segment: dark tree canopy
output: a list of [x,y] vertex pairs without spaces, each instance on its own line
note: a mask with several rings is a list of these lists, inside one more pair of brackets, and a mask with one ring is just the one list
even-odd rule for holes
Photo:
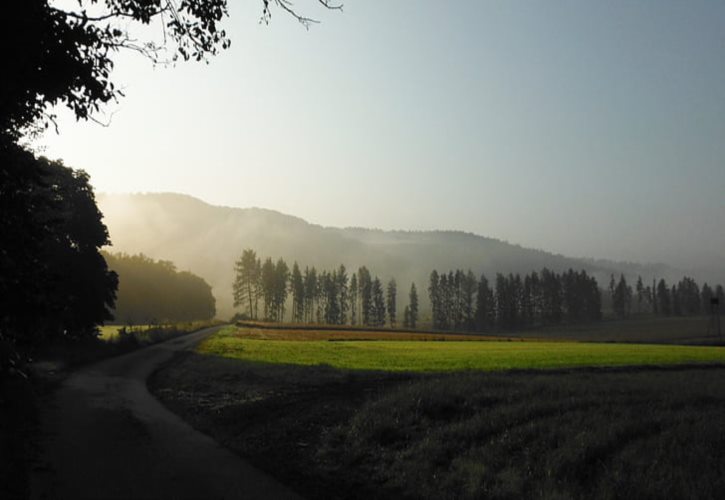
[[94,334],[96,325],[111,318],[110,309],[114,303],[117,280],[115,273],[109,271],[98,249],[109,243],[107,230],[95,203],[95,198],[86,173],[68,168],[61,163],[35,157],[17,146],[6,144],[0,146],[0,205],[3,215],[0,219],[0,232],[3,240],[0,253],[0,334],[22,344],[34,344],[48,337],[80,337]]
[[[53,120],[48,108],[61,103],[71,109],[79,120],[91,118],[102,106],[123,94],[112,82],[113,56],[120,50],[135,51],[155,62],[172,62],[180,59],[202,61],[230,46],[230,40],[221,25],[228,13],[226,0],[75,0],[63,2],[48,0],[10,0],[4,2],[0,22],[0,42],[6,53],[0,81],[0,135],[15,141],[32,126],[47,125]],[[267,23],[271,16],[271,6],[276,5],[307,26],[315,20],[298,14],[288,0],[262,0],[262,19]],[[332,5],[326,0],[316,0],[326,8],[339,9],[340,5]],[[136,39],[135,31],[144,32],[144,39]]]
[[[57,7],[50,0],[11,0],[3,6],[3,14],[0,18],[0,40],[8,56],[3,73],[13,77],[0,79],[0,128],[3,134],[17,138],[22,130],[45,116],[50,105],[63,104],[69,107],[79,119],[87,119],[103,104],[123,94],[112,83],[113,54],[121,49],[135,50],[155,61],[166,53],[171,61],[179,58],[200,60],[229,46],[229,40],[218,24],[227,14],[226,0],[78,0],[67,3],[69,10]],[[159,23],[162,37],[160,42],[135,40],[128,30],[129,21],[133,24]]]
[[173,263],[166,261],[157,261],[142,255],[104,254],[109,266],[118,274],[119,280],[118,296],[114,313],[115,319],[118,323],[135,325],[162,322],[175,322],[212,319],[215,314],[215,301],[210,286],[200,277],[188,271],[177,271]]

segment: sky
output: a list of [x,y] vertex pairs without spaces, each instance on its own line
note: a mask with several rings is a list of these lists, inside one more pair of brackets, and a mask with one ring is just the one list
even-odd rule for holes
[[277,9],[269,25],[260,24],[261,0],[230,0],[230,17],[225,24],[233,46],[207,64],[187,63],[158,68],[134,54],[118,53],[114,77],[127,96],[105,110],[110,126],[75,121],[69,113],[58,109],[60,134],[49,132],[36,144],[43,154],[87,171],[97,192],[181,192],[218,205],[270,208],[328,226],[358,226],[388,229],[457,229],[568,255],[646,262],[663,262],[685,268],[725,266],[725,2],[714,0],[513,1],[345,0],[344,12],[326,12],[313,0],[297,0],[296,9],[321,21],[307,30]]

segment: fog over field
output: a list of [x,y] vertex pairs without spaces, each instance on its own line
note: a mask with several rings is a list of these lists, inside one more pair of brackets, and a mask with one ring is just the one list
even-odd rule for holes
[[[430,270],[468,269],[494,277],[496,273],[525,273],[547,267],[558,272],[570,268],[587,270],[597,278],[601,287],[606,287],[610,273],[622,273],[634,279],[640,274],[647,284],[656,278],[680,279],[687,270],[677,269],[662,263],[629,263],[590,259],[573,258],[469,233],[454,231],[385,231],[372,229],[323,227],[293,216],[258,208],[235,208],[214,206],[187,195],[166,193],[162,194],[100,194],[98,200],[111,236],[113,252],[143,253],[152,258],[172,261],[181,269],[199,274],[211,284],[217,301],[217,311],[220,318],[232,315],[231,287],[234,275],[233,266],[244,248],[254,248],[260,257],[284,258],[290,265],[296,260],[301,266],[314,266],[319,269],[332,269],[343,263],[351,271],[364,264],[383,279],[396,278],[402,290],[407,290],[413,280],[421,292],[424,307],[428,307],[426,291]],[[703,281],[721,281],[723,276],[705,272],[694,272],[694,278]]]

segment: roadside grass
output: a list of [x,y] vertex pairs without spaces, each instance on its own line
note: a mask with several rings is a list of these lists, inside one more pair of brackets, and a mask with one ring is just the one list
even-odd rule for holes
[[193,425],[310,498],[720,498],[725,482],[725,366],[691,367],[640,367],[494,372],[422,373],[378,372],[336,369],[332,367],[261,363],[189,352],[151,377],[150,388],[163,402]]
[[118,341],[125,335],[133,335],[139,343],[144,344],[155,343],[166,338],[185,333],[189,333],[194,331],[221,323],[217,321],[191,321],[187,322],[156,324],[126,325],[104,325],[99,328],[99,339],[112,342]]
[[227,327],[200,344],[197,350],[201,353],[257,362],[303,365],[328,365],[340,369],[427,372],[444,372],[474,370],[495,371],[517,369],[555,369],[579,367],[599,367],[715,363],[725,363],[725,347],[695,346],[538,341],[462,340],[392,340],[376,341],[375,335],[370,335],[368,340],[329,341],[341,339],[315,340],[263,340],[246,335],[233,327]]

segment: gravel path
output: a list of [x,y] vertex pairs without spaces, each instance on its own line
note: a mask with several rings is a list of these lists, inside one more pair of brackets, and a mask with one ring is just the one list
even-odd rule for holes
[[41,464],[33,474],[31,499],[138,498],[191,499],[268,499],[297,498],[294,493],[221,446],[209,437],[195,430],[158,402],[147,390],[146,380],[151,373],[181,350],[189,349],[220,327],[214,327],[94,364],[77,371],[66,379],[41,417]]

